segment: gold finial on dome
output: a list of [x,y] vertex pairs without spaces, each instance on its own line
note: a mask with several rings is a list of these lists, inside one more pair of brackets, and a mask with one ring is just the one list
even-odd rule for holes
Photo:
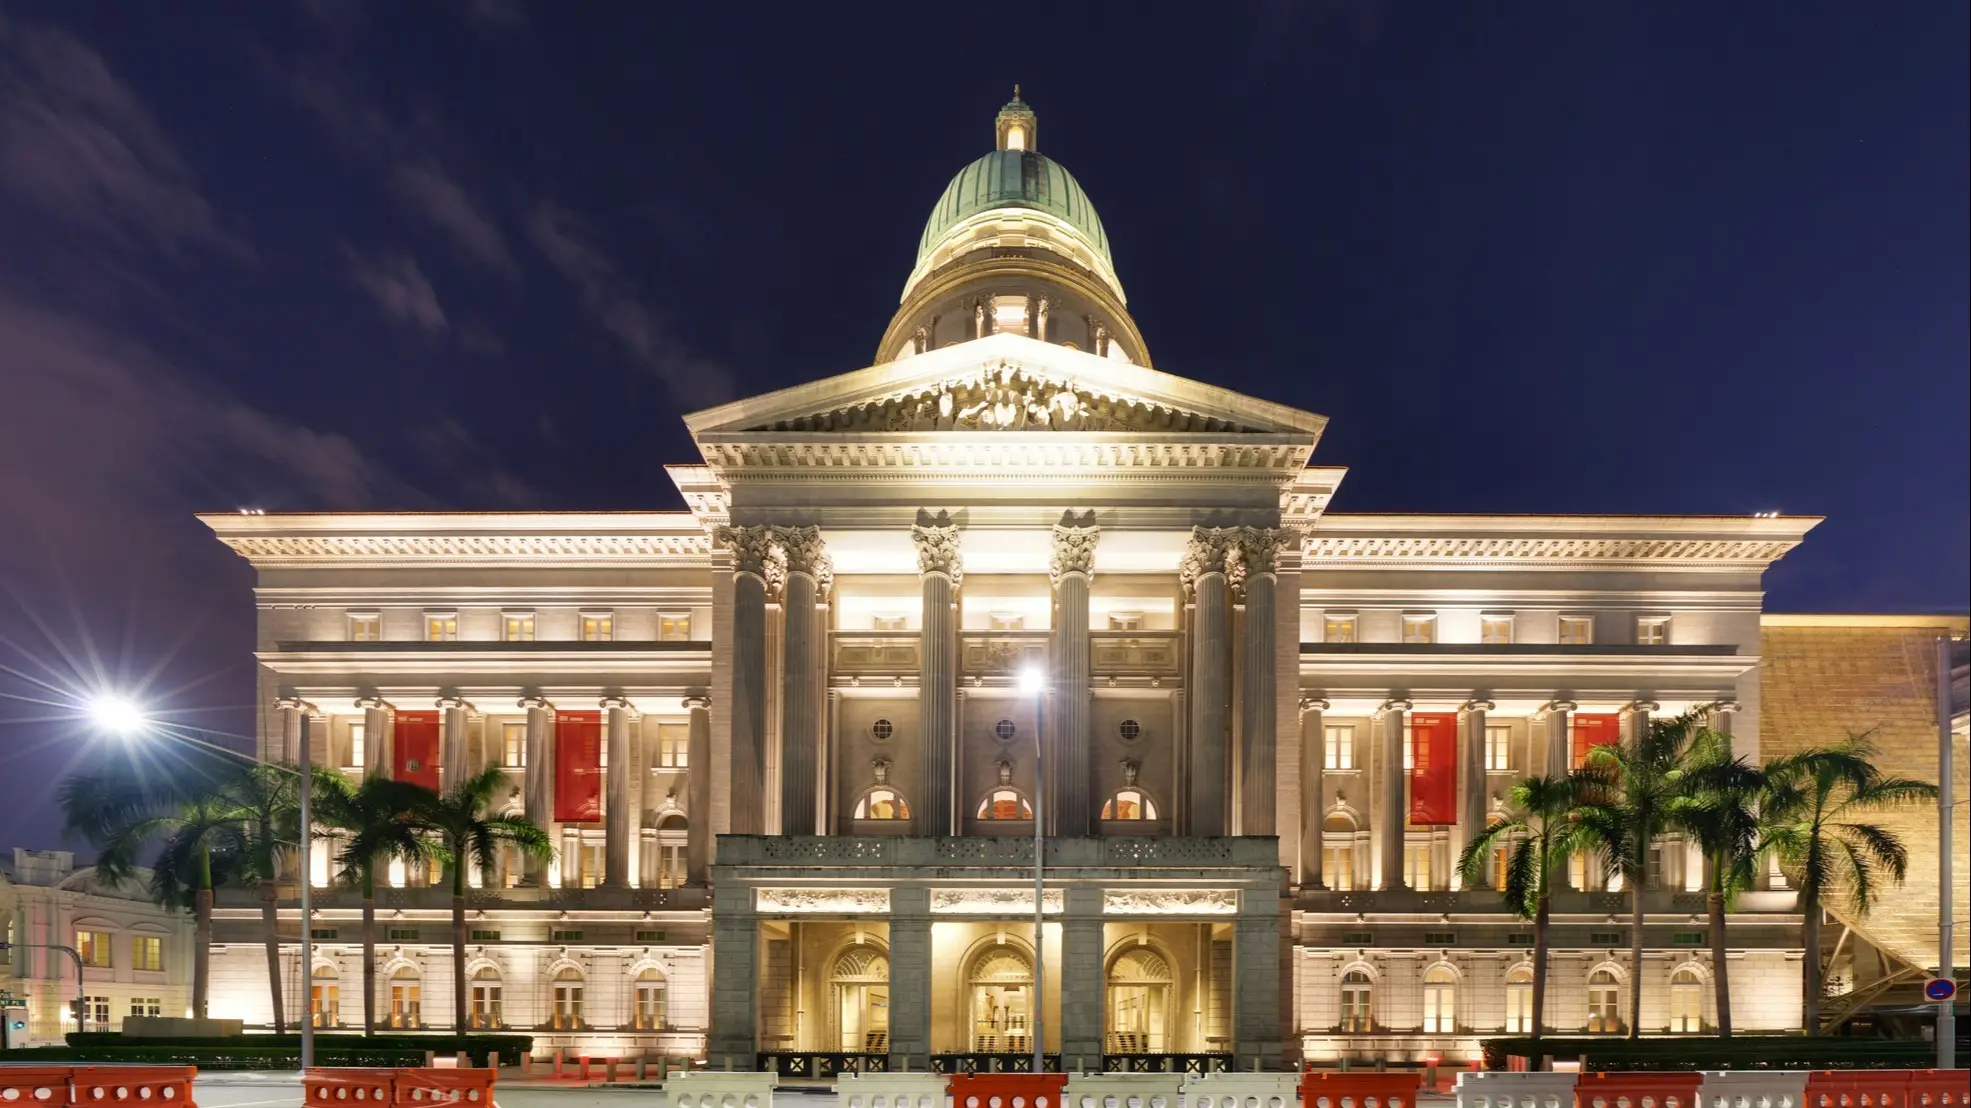
[[1037,116],[1021,99],[1020,86],[1016,83],[1012,100],[1002,107],[996,119],[996,149],[1003,151],[1036,151]]

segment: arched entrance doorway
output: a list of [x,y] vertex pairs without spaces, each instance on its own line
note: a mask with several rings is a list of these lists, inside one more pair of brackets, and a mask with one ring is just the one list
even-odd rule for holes
[[1032,1050],[1031,1025],[1032,968],[1030,958],[1020,949],[1004,946],[993,946],[977,957],[967,977],[968,989],[969,1050],[982,1053],[1027,1053]]
[[842,953],[836,960],[831,977],[837,1032],[837,1049],[846,1052],[888,1053],[889,1024],[889,962],[881,951],[869,946],[856,946]]
[[1169,1051],[1168,1020],[1171,1004],[1172,973],[1166,959],[1148,947],[1139,947],[1117,956],[1110,965],[1107,983],[1108,1050],[1113,1053],[1164,1053]]

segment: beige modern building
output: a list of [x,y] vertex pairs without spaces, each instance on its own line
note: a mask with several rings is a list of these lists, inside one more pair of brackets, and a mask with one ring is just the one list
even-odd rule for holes
[[[880,1055],[921,1067],[1031,1051],[1036,1033],[1071,1066],[1107,1054],[1215,1055],[1220,1060],[1467,1057],[1483,1036],[1524,1029],[1529,1009],[1528,935],[1488,888],[1463,888],[1451,863],[1517,777],[1558,768],[1660,715],[1712,704],[1748,754],[1761,747],[1760,576],[1816,523],[1807,518],[1349,515],[1328,511],[1345,471],[1311,464],[1326,418],[1153,368],[1093,206],[1068,172],[1036,149],[1036,118],[1017,98],[998,115],[995,149],[961,171],[938,200],[875,365],[685,417],[702,457],[669,469],[688,511],[614,514],[211,515],[209,526],[256,569],[264,757],[294,759],[306,719],[316,760],[443,781],[492,765],[510,772],[511,806],[553,829],[560,858],[480,876],[470,904],[474,1018],[599,1052],[699,1053],[749,1066],[759,1053]],[[1698,867],[1686,843],[1662,842],[1651,882],[1645,959],[1628,963],[1624,899],[1582,865],[1558,905],[1551,1023],[1563,1031],[1620,1031],[1629,989],[1643,987],[1646,1032],[1696,1032],[1712,1021]],[[402,1023],[450,1021],[444,894],[410,873],[385,893],[381,1009]],[[1737,1028],[1777,1030],[1798,1022],[1799,922],[1790,892],[1753,892],[1731,922]],[[314,966],[290,965],[298,1015],[305,976],[327,1020],[348,1026],[360,1013],[354,899],[325,891]],[[222,910],[224,1015],[266,1018],[251,905]],[[1033,812],[1047,825],[1043,939],[1034,951]]]

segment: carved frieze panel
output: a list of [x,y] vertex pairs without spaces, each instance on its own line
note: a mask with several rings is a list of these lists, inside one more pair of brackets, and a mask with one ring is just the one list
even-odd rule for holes
[[[1032,916],[1034,909],[1034,891],[1030,888],[967,888],[963,889],[934,889],[931,893],[930,912],[935,915]],[[1046,889],[1042,898],[1043,914],[1056,914],[1064,910],[1064,892],[1060,889]]]
[[755,892],[755,907],[757,912],[781,914],[887,914],[890,906],[889,890],[883,889],[797,888],[757,888]]
[[1161,915],[1206,916],[1235,915],[1238,909],[1238,892],[1231,890],[1157,889],[1149,890],[1111,890],[1104,891],[1104,912],[1108,915]]

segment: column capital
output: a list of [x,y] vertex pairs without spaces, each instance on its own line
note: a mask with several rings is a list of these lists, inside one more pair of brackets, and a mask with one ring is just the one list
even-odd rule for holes
[[1050,580],[1057,585],[1065,575],[1077,573],[1092,580],[1094,557],[1100,534],[1100,528],[1094,524],[1094,514],[1092,510],[1079,517],[1072,512],[1064,513],[1063,520],[1052,527],[1052,554],[1050,562]]
[[[310,714],[319,714],[318,709],[312,704],[300,698],[291,696],[277,699],[275,703],[275,708],[286,711],[306,712]],[[362,702],[358,701],[358,706],[362,706]]]
[[1186,594],[1194,593],[1199,578],[1215,573],[1224,576],[1227,572],[1227,556],[1240,529],[1194,526],[1179,566],[1180,582]]
[[461,697],[454,695],[439,696],[435,701],[435,707],[442,710],[459,709],[467,709],[472,706]]
[[1374,718],[1380,718],[1392,712],[1410,712],[1413,708],[1413,701],[1406,698],[1391,698],[1383,703],[1374,713]]
[[1229,582],[1236,588],[1242,588],[1248,578],[1275,575],[1278,555],[1289,539],[1289,532],[1279,528],[1242,527],[1235,529],[1227,548],[1226,569]]
[[1312,711],[1326,711],[1331,707],[1331,703],[1326,697],[1301,697],[1298,703],[1298,709],[1302,714]]
[[632,710],[632,706],[628,699],[619,695],[607,695],[600,698],[598,702],[599,708],[606,710],[621,710],[628,711]]
[[708,695],[691,695],[681,699],[680,706],[690,710],[709,710],[713,701]]
[[826,549],[818,526],[786,526],[774,525],[769,529],[783,553],[786,574],[802,574],[818,578],[822,575],[822,567],[827,561]]
[[1475,711],[1482,712],[1488,712],[1496,710],[1496,703],[1488,699],[1473,698],[1462,705],[1460,711],[1469,712]]
[[394,706],[382,698],[377,696],[358,698],[354,703],[356,707],[368,710],[379,710],[394,711]]
[[1709,706],[1712,712],[1721,714],[1741,712],[1744,706],[1737,700],[1720,700]]
[[962,577],[962,557],[959,542],[959,527],[951,521],[949,512],[941,510],[934,516],[926,510],[919,510],[917,520],[911,528],[911,538],[916,547],[921,575],[942,574],[958,585]]
[[1639,699],[1626,706],[1626,710],[1633,712],[1654,713],[1661,710],[1660,703],[1650,700]]
[[540,696],[526,696],[517,701],[516,706],[522,708],[532,710],[544,710],[551,711],[555,708],[552,703]]
[[1577,702],[1566,699],[1556,699],[1548,702],[1541,708],[1541,715],[1556,713],[1569,713],[1578,711],[1579,706]]
[[715,542],[727,549],[733,557],[735,573],[750,575],[759,579],[771,589],[777,587],[785,569],[786,556],[770,525],[741,526],[720,526],[714,534]]

